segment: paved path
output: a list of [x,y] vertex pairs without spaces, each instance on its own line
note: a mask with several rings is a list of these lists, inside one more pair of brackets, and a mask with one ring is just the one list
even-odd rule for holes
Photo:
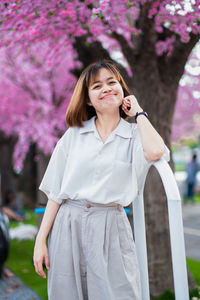
[[15,275],[11,277],[3,277],[0,281],[0,299],[3,300],[40,300],[42,299],[38,297],[35,292],[28,287]]
[[188,203],[183,205],[182,210],[183,215],[184,233],[185,238],[186,256],[193,259],[200,261],[200,204],[194,204]]

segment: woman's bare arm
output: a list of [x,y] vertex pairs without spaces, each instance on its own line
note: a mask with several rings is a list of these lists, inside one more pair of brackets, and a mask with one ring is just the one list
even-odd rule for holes
[[43,218],[39,231],[37,235],[34,249],[34,253],[33,258],[35,269],[38,274],[44,278],[46,278],[46,275],[43,269],[43,263],[45,263],[46,268],[49,269],[50,265],[49,266],[49,261],[48,252],[46,244],[46,240],[54,221],[60,206],[61,205],[52,200],[48,200],[47,204]]
[[137,122],[140,133],[141,139],[142,144],[145,158],[150,161],[152,161],[160,159],[163,154],[165,149],[165,145],[163,139],[155,129],[150,122],[144,115],[140,115],[137,119]]
[[[140,134],[145,158],[150,161],[156,160],[160,159],[163,154],[165,150],[165,146],[164,142],[162,138],[152,125],[148,119],[143,115],[139,115],[137,119],[137,123]],[[144,111],[143,110],[139,105],[135,96],[131,95],[124,98],[122,108],[128,116],[135,116],[137,112],[139,112]],[[127,107],[131,107],[128,110]]]

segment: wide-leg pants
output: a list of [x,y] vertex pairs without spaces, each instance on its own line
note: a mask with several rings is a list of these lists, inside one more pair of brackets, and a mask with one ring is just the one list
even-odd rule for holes
[[75,200],[67,199],[61,206],[58,212],[50,234],[48,243],[50,263],[50,269],[48,273],[48,292],[49,300],[141,300],[140,278],[135,246],[129,221],[122,206],[115,204],[112,206],[92,203],[85,200]]

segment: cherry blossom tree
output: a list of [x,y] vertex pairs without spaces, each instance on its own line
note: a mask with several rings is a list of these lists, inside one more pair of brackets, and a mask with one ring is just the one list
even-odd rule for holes
[[50,60],[45,58],[51,57],[51,50],[47,47],[45,42],[33,46],[31,52],[20,54],[18,48],[2,49],[1,54],[1,65],[0,94],[1,103],[0,110],[0,128],[7,137],[12,136],[17,136],[17,141],[14,154],[15,168],[21,170],[23,166],[23,161],[31,143],[36,143],[46,156],[51,153],[58,139],[63,133],[65,129],[65,114],[68,103],[76,81],[75,76],[70,71],[80,65],[75,59],[71,51],[67,51],[66,47],[58,46],[57,55]]
[[192,139],[197,141],[200,136],[200,130],[199,132],[200,124],[200,46],[199,43],[190,56],[187,63],[185,67],[185,71],[181,79],[179,84],[177,100],[174,113],[174,117],[172,131],[172,141],[176,142],[181,140]]
[[[56,58],[62,60],[57,54],[61,42],[67,48],[66,55],[70,53],[71,57],[79,60],[84,67],[89,63],[101,58],[110,58],[115,60],[117,51],[121,51],[120,67],[132,91],[136,96],[143,109],[148,112],[152,123],[162,136],[169,148],[170,143],[173,114],[176,102],[179,82],[184,72],[184,67],[193,48],[199,39],[200,31],[199,15],[200,11],[199,0],[164,0],[160,1],[146,0],[102,0],[98,1],[84,0],[63,1],[59,0],[25,0],[9,1],[2,0],[0,6],[0,43],[2,48],[20,49],[21,53],[34,52],[34,47],[46,42],[46,48],[51,50],[52,56],[46,56],[50,65]],[[156,171],[152,168],[148,177],[145,192],[145,200],[150,282],[152,296],[157,296],[167,289],[173,289],[172,276],[165,276],[173,273],[169,262],[171,258],[169,236],[166,199]],[[49,104],[40,97],[40,101],[34,101],[32,106],[37,107],[30,110],[36,112],[37,122],[41,122],[41,127],[49,127],[42,122],[40,112],[46,110],[46,114],[55,115]],[[54,128],[50,126],[49,137],[52,136],[51,146],[55,140],[56,123]],[[69,66],[68,70],[69,74],[74,66]],[[39,147],[44,148],[40,143],[38,138]],[[37,127],[35,124],[34,136]],[[58,130],[64,129],[61,125]],[[30,139],[31,134],[25,137]]]
[[[43,155],[49,156],[53,149],[58,139],[63,133],[65,129],[65,112],[75,84],[76,78],[69,70],[79,68],[80,63],[76,62],[76,57],[62,45],[58,45],[57,56],[51,59],[51,51],[44,42],[33,46],[31,52],[19,52],[19,48],[9,48],[0,50],[0,99],[1,103],[0,108],[0,127],[1,133],[0,142],[0,149],[1,153],[0,162],[0,166],[2,193],[3,200],[7,190],[10,189],[18,190],[23,193],[23,197],[31,206],[36,200],[36,190],[37,186],[36,167],[36,162]],[[14,165],[15,173],[13,171],[13,161]]]

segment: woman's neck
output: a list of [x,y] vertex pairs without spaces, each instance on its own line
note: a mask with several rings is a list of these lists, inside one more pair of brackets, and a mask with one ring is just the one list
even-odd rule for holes
[[96,126],[97,130],[102,134],[100,135],[108,136],[117,126],[120,121],[120,116],[119,114],[115,116],[107,115],[98,115],[95,121]]

